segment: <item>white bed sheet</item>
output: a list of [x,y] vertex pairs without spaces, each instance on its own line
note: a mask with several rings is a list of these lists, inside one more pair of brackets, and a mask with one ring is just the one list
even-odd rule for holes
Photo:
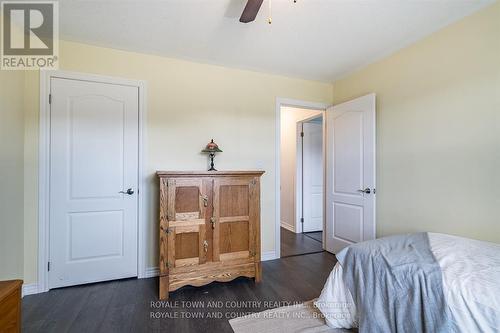
[[429,237],[431,249],[442,270],[444,294],[457,332],[500,332],[500,244],[491,243],[438,233],[429,233]]
[[325,318],[327,325],[334,328],[348,328],[358,327],[357,311],[351,294],[345,284],[342,276],[343,272],[342,267],[338,262],[334,267],[327,280],[321,294],[314,304],[321,311]]
[[[429,233],[429,238],[431,249],[442,270],[444,295],[449,308],[455,331],[460,332],[500,332],[500,244],[491,243],[438,233]],[[358,320],[356,308],[351,294],[345,284],[342,277],[342,267],[338,262],[328,278],[320,296],[315,304],[325,317],[327,323],[330,327],[339,328],[350,328],[357,327]]]

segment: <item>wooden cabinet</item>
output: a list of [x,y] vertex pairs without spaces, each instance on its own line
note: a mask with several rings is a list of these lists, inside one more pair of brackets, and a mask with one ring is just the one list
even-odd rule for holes
[[200,286],[215,281],[229,281],[239,276],[254,277],[257,282],[261,280],[260,251],[260,177],[263,171],[167,172],[157,171],[160,183],[160,261],[160,282],[159,295],[160,299],[168,299],[168,293],[186,285]]
[[0,281],[0,332],[4,333],[11,332],[21,332],[21,291],[23,280],[11,280],[9,281]]

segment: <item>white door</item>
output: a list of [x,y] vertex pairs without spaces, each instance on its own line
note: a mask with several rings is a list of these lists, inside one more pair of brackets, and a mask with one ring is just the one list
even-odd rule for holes
[[138,87],[66,79],[52,78],[50,84],[52,101],[50,111],[50,253],[49,288],[60,287],[106,280],[137,276],[137,221],[138,198],[137,194],[138,174]]
[[303,174],[303,213],[304,221],[303,226],[304,232],[323,231],[323,126],[322,121],[313,121],[303,122],[303,166],[302,170]]
[[327,133],[326,150],[327,160],[326,183],[326,249],[334,254],[351,244],[375,238],[375,118],[376,98],[375,94],[370,94],[330,108],[326,111],[326,129]]

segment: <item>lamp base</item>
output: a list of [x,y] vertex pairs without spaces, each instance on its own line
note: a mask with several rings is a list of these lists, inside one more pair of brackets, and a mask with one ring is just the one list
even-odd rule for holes
[[209,155],[211,160],[210,169],[209,167],[208,171],[217,171],[214,167],[214,161],[215,153],[211,153]]

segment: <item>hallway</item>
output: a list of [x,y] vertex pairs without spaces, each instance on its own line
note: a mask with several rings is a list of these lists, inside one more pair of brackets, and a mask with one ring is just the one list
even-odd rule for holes
[[282,227],[281,228],[281,257],[285,257],[299,255],[303,254],[314,253],[323,251],[322,244],[322,232],[301,233],[297,234],[290,231]]

